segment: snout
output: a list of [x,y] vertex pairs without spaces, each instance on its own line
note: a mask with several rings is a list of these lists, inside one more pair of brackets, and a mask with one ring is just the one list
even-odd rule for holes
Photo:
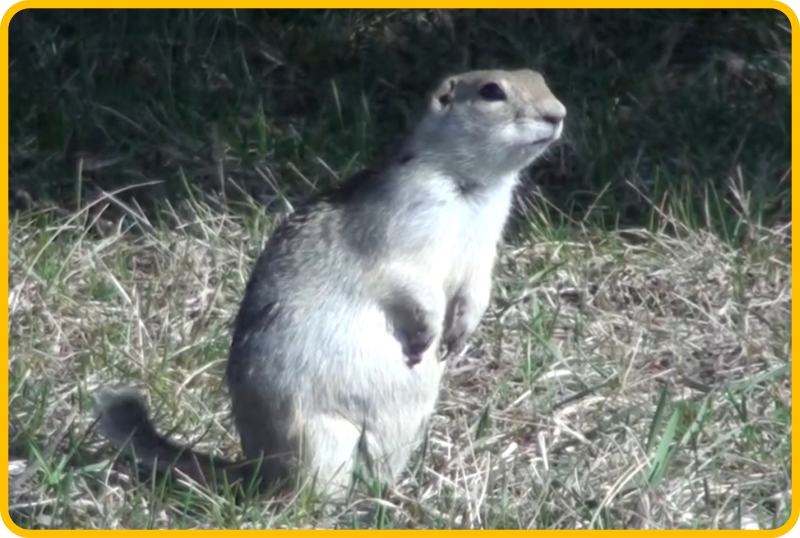
[[536,147],[546,146],[552,143],[560,137],[562,129],[562,122],[557,122],[553,124],[542,119],[541,118],[518,121],[508,125],[503,131],[502,137],[509,146]]
[[559,138],[563,129],[563,124],[567,111],[565,106],[558,100],[554,97],[550,97],[540,102],[537,107],[538,117],[539,121],[547,125],[551,128],[551,137],[554,141]]

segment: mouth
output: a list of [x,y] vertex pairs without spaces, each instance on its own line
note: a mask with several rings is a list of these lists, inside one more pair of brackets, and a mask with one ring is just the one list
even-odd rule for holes
[[521,148],[529,148],[539,151],[544,149],[558,140],[562,134],[562,123],[550,124],[537,123],[517,127],[511,136],[513,140],[512,144]]
[[557,141],[560,137],[560,131],[556,131],[558,132],[554,132],[548,136],[540,137],[536,139],[529,144],[532,146],[546,146],[551,144]]
[[562,124],[558,123],[557,125],[553,125],[551,130],[548,135],[538,137],[531,142],[531,146],[546,146],[551,144],[557,141],[561,137],[562,131]]

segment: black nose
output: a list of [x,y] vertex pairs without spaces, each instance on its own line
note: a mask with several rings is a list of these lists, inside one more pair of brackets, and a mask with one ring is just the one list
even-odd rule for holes
[[548,114],[541,117],[543,121],[552,125],[555,126],[562,122],[565,116],[561,115],[552,114]]
[[539,105],[538,109],[540,113],[542,121],[546,122],[554,126],[559,124],[566,118],[566,108],[561,102],[554,98],[546,100]]

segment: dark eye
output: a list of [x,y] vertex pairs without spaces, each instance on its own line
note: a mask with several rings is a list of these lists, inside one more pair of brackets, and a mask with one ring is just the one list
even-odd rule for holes
[[487,101],[501,101],[506,99],[506,95],[503,89],[498,84],[493,82],[489,82],[481,87],[479,91],[480,97]]

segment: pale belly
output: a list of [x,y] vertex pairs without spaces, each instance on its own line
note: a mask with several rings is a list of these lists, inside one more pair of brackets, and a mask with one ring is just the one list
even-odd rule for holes
[[432,412],[437,398],[443,366],[436,355],[437,343],[431,346],[418,364],[410,367],[404,357],[400,343],[388,330],[385,314],[376,306],[365,306],[358,308],[341,308],[324,312],[324,304],[320,313],[307,318],[302,334],[296,335],[295,341],[300,344],[300,355],[294,358],[295,364],[304,363],[302,389],[296,394],[305,409],[315,408],[319,411],[344,413],[359,422],[398,413],[414,415],[428,414]]

